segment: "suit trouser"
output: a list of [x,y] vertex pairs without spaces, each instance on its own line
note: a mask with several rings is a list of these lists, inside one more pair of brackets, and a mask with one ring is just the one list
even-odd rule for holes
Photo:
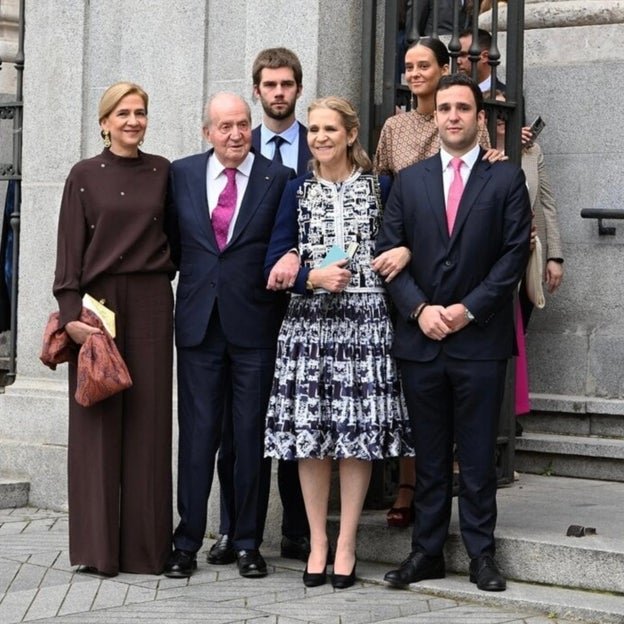
[[[299,480],[298,465],[297,461],[289,461],[279,460],[277,477],[280,496],[282,504],[282,535],[294,539],[309,536],[309,529],[301,487]],[[227,423],[232,421],[226,416],[224,420],[224,429],[217,462],[217,471],[219,476],[221,497],[220,504],[220,534],[231,536],[234,529],[232,520],[235,516],[233,481],[232,475],[235,458],[233,448],[231,432],[227,430]]]
[[108,306],[116,312],[117,346],[128,367],[134,384],[130,389],[87,408],[75,402],[76,368],[72,363],[69,368],[69,425],[68,462],[70,563],[91,566],[106,574],[122,572],[161,574],[171,549],[172,509],[171,445],[172,417],[173,295],[167,274],[103,276],[88,288],[89,293],[98,299],[105,298]]
[[497,426],[504,389],[506,360],[469,361],[452,358],[442,352],[431,362],[400,361],[404,392],[412,426],[416,457],[415,521],[412,538],[412,550],[430,555],[440,555],[447,536],[451,513],[453,448],[454,442],[460,467],[458,504],[461,534],[470,558],[486,553],[495,554],[494,533],[497,513],[496,504],[497,481],[495,461]]
[[233,469],[234,504],[236,509],[233,545],[237,550],[258,548],[262,539],[262,531],[268,500],[270,471],[264,458],[264,426],[275,361],[275,349],[243,348],[228,342],[222,330],[218,311],[215,306],[204,339],[198,346],[178,349],[178,408],[179,412],[178,509],[181,519],[174,535],[175,548],[195,552],[201,547],[206,528],[207,504],[213,479],[215,459],[222,435],[223,417],[229,397],[231,397],[231,428],[236,459]]

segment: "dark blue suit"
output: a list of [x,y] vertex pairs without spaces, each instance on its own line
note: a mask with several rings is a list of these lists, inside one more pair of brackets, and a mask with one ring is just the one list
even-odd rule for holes
[[268,496],[269,470],[263,456],[264,424],[274,365],[276,340],[287,301],[284,294],[266,291],[263,264],[282,191],[293,172],[256,154],[231,239],[222,251],[218,250],[210,219],[206,194],[207,164],[212,151],[175,161],[170,172],[170,212],[167,225],[173,257],[179,269],[175,316],[175,329],[177,350],[179,435],[178,507],[181,519],[174,535],[175,548],[195,552],[201,547],[205,532],[207,502],[212,482],[215,457],[220,441],[226,400],[230,402],[234,448],[238,459],[234,467],[236,522],[233,544],[237,550],[257,548],[261,540]]
[[[310,534],[298,474],[298,467],[296,462],[287,462],[280,460],[278,464],[278,484],[283,511],[282,520],[282,534],[291,538],[306,537]],[[230,519],[236,516],[232,476],[235,456],[231,442],[231,436],[227,428],[227,418],[218,458],[217,467],[221,489],[220,534],[231,536],[233,523]],[[297,121],[299,129],[297,176],[303,175],[307,170],[311,155],[307,142],[307,128]],[[256,153],[261,153],[261,126],[257,126],[252,132],[252,145]]]
[[[416,517],[411,549],[433,556],[440,555],[448,530],[451,509],[453,445],[456,441],[460,472],[459,508],[462,536],[470,558],[494,551],[494,531],[496,520],[496,482],[495,455],[497,424],[503,392],[506,362],[514,350],[513,296],[528,260],[531,211],[523,171],[511,163],[483,163],[481,151],[466,184],[452,235],[448,235],[440,155],[433,157],[398,172],[384,214],[384,222],[378,241],[378,253],[403,244],[412,250],[411,263],[387,286],[398,312],[394,351],[401,365],[403,383],[414,434],[417,479],[415,498]],[[475,315],[475,321],[441,341],[430,340],[409,316],[422,302],[445,306],[461,302]]]

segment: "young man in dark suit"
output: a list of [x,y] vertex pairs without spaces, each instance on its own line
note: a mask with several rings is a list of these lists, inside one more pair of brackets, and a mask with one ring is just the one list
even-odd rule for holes
[[411,552],[399,568],[386,573],[385,580],[396,587],[445,575],[443,549],[451,516],[453,447],[455,441],[460,469],[458,502],[462,537],[470,559],[470,580],[486,591],[503,591],[507,585],[494,560],[497,482],[495,460],[497,425],[503,394],[506,365],[514,350],[513,297],[528,260],[531,217],[530,203],[522,169],[508,162],[488,163],[477,143],[478,126],[484,123],[483,96],[476,83],[462,73],[441,78],[436,96],[435,117],[441,140],[440,154],[398,172],[386,208],[378,243],[378,253],[404,244],[413,252],[408,266],[387,286],[398,311],[394,353],[400,363],[404,391],[412,425],[416,456],[415,518]]
[[[252,145],[255,151],[270,159],[293,169],[298,177],[306,172],[311,155],[307,143],[307,129],[295,119],[296,103],[302,92],[302,69],[298,57],[288,48],[269,48],[260,52],[255,59],[252,70],[253,89],[254,97],[260,101],[263,109],[263,121],[252,131]],[[278,484],[283,510],[281,552],[282,557],[307,560],[310,548],[309,531],[299,479],[297,462],[288,462],[280,460],[278,464]],[[235,514],[233,483],[231,478],[235,457],[230,435],[226,425],[217,464],[221,493],[220,536],[208,553],[207,559],[210,564],[226,564],[236,560],[231,538],[234,527],[232,519]],[[298,271],[298,259],[295,259],[293,271]]]
[[264,259],[283,189],[293,174],[291,170],[251,151],[251,116],[249,106],[239,95],[219,92],[208,101],[204,115],[204,135],[214,149],[176,161],[170,167],[170,208],[167,227],[173,259],[179,270],[175,317],[177,356],[179,437],[178,502],[180,522],[174,533],[174,551],[166,564],[165,575],[176,578],[190,576],[196,567],[196,554],[202,544],[206,526],[207,503],[212,482],[215,459],[226,412],[237,458],[233,471],[235,510],[232,544],[241,576],[260,577],[267,575],[266,564],[259,551],[267,508],[269,473],[264,455],[265,416],[272,381],[277,336],[287,301],[284,294],[266,291],[263,273]]

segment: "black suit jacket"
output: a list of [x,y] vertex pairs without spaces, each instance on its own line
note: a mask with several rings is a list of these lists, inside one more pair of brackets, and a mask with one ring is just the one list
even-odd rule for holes
[[[447,229],[440,154],[402,170],[397,174],[385,209],[383,225],[377,243],[377,253],[405,244],[412,252],[410,264],[387,286],[399,312],[393,353],[400,358],[415,361],[431,361],[443,349],[451,356],[462,359],[506,359],[512,355],[514,343],[513,295],[528,261],[531,214],[529,198],[522,169],[508,162],[491,163],[482,161],[482,150],[465,186],[453,231],[450,237]],[[425,337],[417,323],[410,320],[410,315],[423,302],[445,306],[461,302],[476,316],[476,321],[440,342]]]
[[271,162],[256,152],[247,188],[242,201],[231,240],[221,252],[218,248],[211,223],[206,196],[206,171],[210,151],[174,161],[171,165],[167,222],[166,227],[172,252],[172,257],[179,270],[175,316],[176,343],[178,347],[191,347],[202,343],[214,306],[218,303],[221,326],[228,341],[246,348],[274,348],[287,301],[285,294],[266,290],[263,272],[264,261],[282,192],[288,180],[294,175],[291,169]]
[[[296,176],[300,176],[304,174],[308,171],[308,165],[312,156],[307,143],[307,128],[299,122],[297,122],[299,127],[298,161],[297,165]],[[261,127],[260,125],[252,130],[252,146],[257,153],[261,153]]]

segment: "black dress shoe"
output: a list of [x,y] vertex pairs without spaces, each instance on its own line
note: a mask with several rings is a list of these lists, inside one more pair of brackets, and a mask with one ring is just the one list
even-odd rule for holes
[[392,570],[385,574],[384,580],[394,586],[399,587],[404,587],[408,585],[422,580],[444,578],[445,576],[445,564],[443,556],[430,556],[417,552],[412,552],[410,556],[403,561],[398,569]]
[[315,587],[323,585],[326,583],[326,572],[327,566],[319,573],[308,573],[307,564],[303,574],[303,582],[306,587]]
[[191,576],[193,572],[197,567],[196,554],[192,552],[178,549],[175,549],[169,557],[165,565],[164,571],[164,575],[170,578],[187,578]]
[[331,582],[333,587],[337,589],[345,589],[350,587],[354,585],[356,577],[356,561],[350,574],[348,575],[344,575],[332,573],[331,578]]
[[470,581],[477,584],[478,589],[485,591],[502,591],[506,590],[506,581],[500,572],[496,563],[491,555],[486,554],[470,560]]
[[207,563],[214,565],[223,565],[230,564],[236,561],[237,557],[230,538],[226,535],[221,535],[210,549],[207,555]]
[[266,563],[258,549],[251,549],[249,550],[241,550],[237,552],[237,562],[240,575],[247,578],[260,578],[267,575],[267,568]]
[[280,548],[281,557],[291,559],[295,559],[307,562],[310,552],[310,540],[306,537],[291,538],[283,535],[281,542],[281,550]]

